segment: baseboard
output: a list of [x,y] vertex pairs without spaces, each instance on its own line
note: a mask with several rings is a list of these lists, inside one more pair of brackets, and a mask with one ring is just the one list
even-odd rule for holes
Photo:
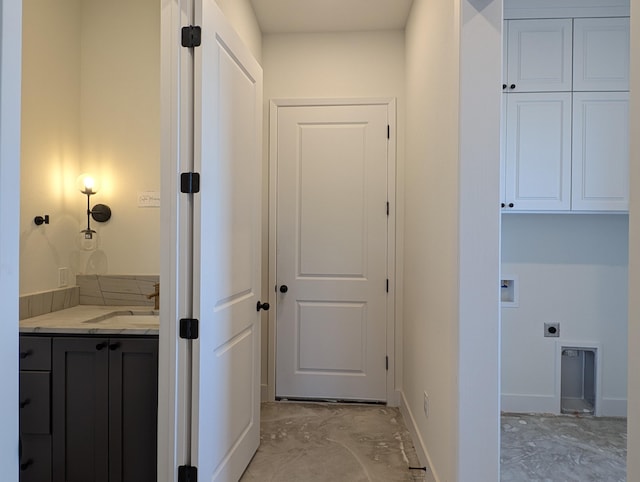
[[601,404],[600,410],[598,410],[598,416],[617,417],[627,417],[627,399],[607,398],[603,398]]
[[399,390],[394,390],[389,397],[387,401],[387,406],[394,407],[400,407],[402,392]]
[[543,413],[560,414],[560,401],[556,396],[550,395],[531,395],[509,394],[501,394],[501,411],[508,413]]
[[[559,406],[560,402],[555,396],[535,395],[502,394],[501,399],[501,411],[507,413],[541,413],[560,414]],[[618,417],[627,417],[627,399],[609,398],[602,398],[601,406],[596,408],[597,416]]]
[[428,468],[436,482],[440,482],[440,479],[437,474],[432,463],[425,444],[418,430],[417,425],[406,399],[404,392],[399,391],[400,404],[399,407],[405,423],[410,434],[420,463]]

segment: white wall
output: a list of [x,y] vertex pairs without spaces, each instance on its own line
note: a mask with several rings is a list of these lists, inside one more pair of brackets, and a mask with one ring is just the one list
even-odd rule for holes
[[[58,267],[71,268],[70,285],[74,284],[75,273],[155,274],[159,273],[159,208],[137,208],[137,192],[142,191],[159,191],[160,113],[159,81],[160,43],[160,6],[158,0],[102,2],[95,0],[65,0],[61,2],[25,2],[25,43],[22,168],[21,227],[21,294],[52,289],[58,287]],[[91,223],[102,241],[96,252],[82,252],[76,243],[80,230],[86,226],[86,198],[75,189],[76,178],[82,172],[91,172],[102,181],[103,188],[92,200],[92,205],[103,202],[112,208],[113,218],[106,224]],[[33,216],[51,214],[51,225],[38,227],[33,224]],[[128,33],[135,33],[135,47]]]
[[3,480],[17,482],[19,478],[18,463],[18,357],[18,293],[19,212],[16,208],[20,198],[19,186],[20,126],[20,93],[21,15],[20,1],[15,0],[5,1],[0,4],[0,306],[2,306],[2,317],[0,325],[0,352],[2,359],[0,366],[0,377],[2,384],[0,400],[0,470]]
[[[276,98],[371,98],[392,97],[397,98],[398,139],[397,163],[400,172],[403,157],[404,145],[404,36],[401,31],[379,31],[373,32],[294,34],[266,34],[263,39],[264,95],[265,102],[264,172],[268,175],[268,123],[269,101]],[[265,385],[274,381],[268,379],[268,325],[263,322],[262,369],[263,391]],[[265,230],[269,227],[265,216]],[[268,260],[267,256],[263,254],[263,259]]]
[[[21,183],[20,250],[20,294],[51,289],[58,286],[58,268],[70,265],[72,253],[77,250],[76,239],[81,227],[81,216],[85,209],[81,195],[75,190],[75,179],[80,173],[80,41],[80,0],[63,0],[55,3],[45,0],[33,0],[23,4],[23,45]],[[50,214],[50,225],[36,226],[33,221],[35,216]]]
[[[559,358],[556,344],[589,343],[600,345],[602,403],[598,414],[605,416],[626,416],[627,335],[628,219],[625,215],[516,214],[502,216],[502,275],[516,275],[519,279],[519,307],[502,309],[502,408],[506,411],[560,413],[560,395],[558,391]],[[560,338],[543,338],[543,323],[560,322]]]
[[[403,382],[404,404],[418,447],[440,480],[498,480],[498,434],[498,290],[493,284],[498,272],[499,223],[498,208],[499,156],[499,91],[501,31],[501,1],[437,1],[415,0],[406,32],[407,96],[405,185],[404,274],[404,371]],[[428,419],[423,412],[423,392],[429,394],[430,412]]]

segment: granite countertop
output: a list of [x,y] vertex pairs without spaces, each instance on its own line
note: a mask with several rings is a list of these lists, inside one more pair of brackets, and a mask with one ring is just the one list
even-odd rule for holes
[[65,334],[86,334],[159,335],[159,320],[158,311],[142,306],[114,306],[92,305],[79,305],[74,307],[30,318],[24,319],[19,322],[20,333]]

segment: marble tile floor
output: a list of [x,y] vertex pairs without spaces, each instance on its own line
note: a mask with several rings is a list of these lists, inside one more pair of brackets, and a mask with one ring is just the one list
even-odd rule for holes
[[420,467],[411,438],[398,409],[379,405],[320,403],[273,402],[261,404],[261,445],[240,482],[409,482],[414,481],[435,482],[430,473],[408,467]]
[[501,482],[541,481],[550,482],[587,482],[591,481],[606,482],[620,482],[626,480],[626,419],[600,417],[565,415],[557,416],[551,415],[503,414],[501,421]]

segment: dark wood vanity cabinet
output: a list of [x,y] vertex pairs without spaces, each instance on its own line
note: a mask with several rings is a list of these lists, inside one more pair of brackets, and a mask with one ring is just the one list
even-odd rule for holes
[[[34,478],[28,478],[29,471],[35,474],[37,458],[33,457],[33,463],[21,472],[21,482],[34,480],[60,482],[155,482],[157,473],[157,385],[158,337],[96,337],[50,336],[50,404],[41,411],[50,414],[50,419],[37,422],[50,425],[48,478],[43,470]],[[21,425],[23,443],[23,461],[26,454],[27,436],[23,429],[31,422]],[[36,447],[46,453],[47,445],[42,443]],[[41,339],[35,336],[21,336],[21,348],[23,338]],[[21,370],[21,395],[23,389]]]
[[20,361],[19,386],[19,402],[20,446],[21,450],[20,463],[20,482],[39,482],[51,480],[52,454],[51,429],[51,337],[42,336],[36,337],[21,336],[19,350]]

